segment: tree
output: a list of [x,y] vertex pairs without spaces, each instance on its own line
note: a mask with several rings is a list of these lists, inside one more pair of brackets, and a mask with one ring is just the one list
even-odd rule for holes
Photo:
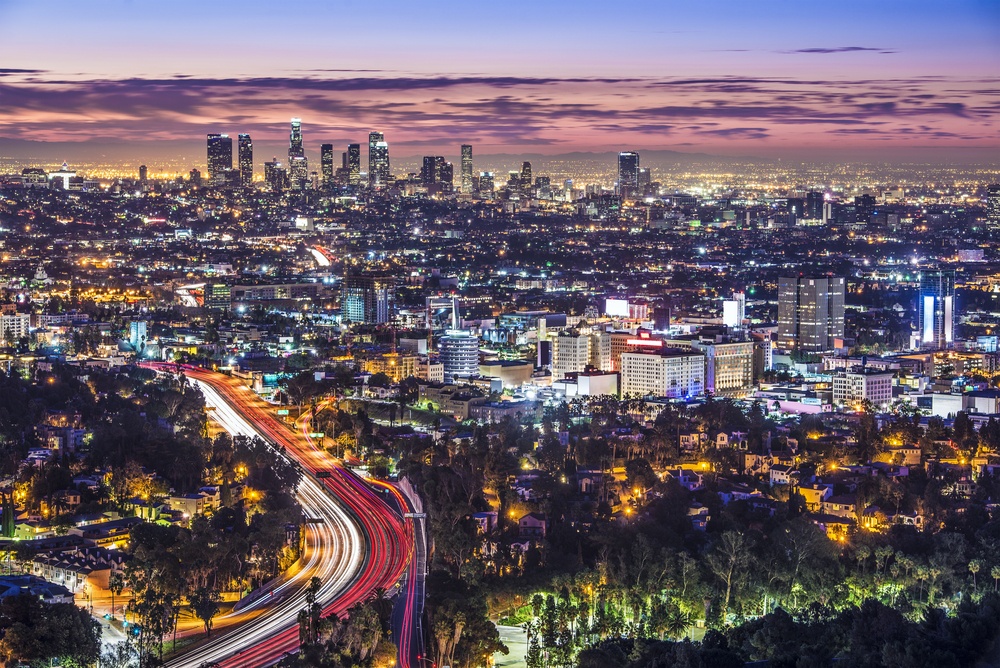
[[189,603],[198,618],[202,620],[206,631],[206,637],[210,637],[213,624],[213,617],[219,613],[221,597],[218,591],[205,587],[200,587],[189,595]]
[[754,559],[751,553],[752,543],[748,537],[738,531],[727,531],[722,534],[713,551],[707,558],[707,562],[711,570],[720,581],[724,588],[724,595],[721,613],[724,624],[729,610],[732,594],[742,580],[749,565]]
[[113,569],[109,575],[109,590],[111,591],[112,597],[111,619],[115,619],[115,597],[121,594],[125,586],[125,579],[121,571]]

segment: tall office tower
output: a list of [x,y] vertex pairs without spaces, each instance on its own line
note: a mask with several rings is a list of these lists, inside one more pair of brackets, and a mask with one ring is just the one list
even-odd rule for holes
[[860,223],[866,223],[870,222],[872,215],[875,211],[876,203],[875,197],[871,195],[861,195],[854,198],[856,221]]
[[745,293],[741,292],[734,292],[731,300],[724,300],[723,305],[723,324],[733,330],[741,330],[743,327],[743,321],[745,318]]
[[619,152],[618,163],[618,187],[619,195],[623,197],[627,197],[635,193],[638,189],[638,183],[640,164],[640,158],[638,153],[633,151]]
[[835,348],[835,339],[844,337],[844,305],[846,282],[844,277],[779,277],[778,296],[778,345],[786,349],[810,353],[824,352]]
[[800,219],[805,218],[806,201],[800,198],[788,198],[786,202],[786,208],[788,215],[789,223],[794,224]]
[[479,375],[479,339],[470,332],[462,330],[450,330],[441,340],[441,360],[443,365],[444,379],[445,383],[451,383],[458,379],[467,379]]
[[304,151],[301,124],[301,119],[292,117],[291,122],[288,155],[288,172],[291,189],[296,190],[306,190],[309,180],[308,160]]
[[807,193],[805,207],[805,217],[812,220],[819,220],[823,219],[823,213],[825,201],[824,193],[820,192],[812,191]]
[[520,175],[520,190],[522,194],[527,195],[532,191],[532,170],[530,162],[524,161],[521,168]]
[[987,218],[990,223],[1000,223],[1000,184],[993,184],[988,186],[987,191]]
[[955,272],[948,270],[921,272],[918,309],[920,340],[921,347],[939,349],[950,347],[954,339],[954,324],[956,320],[955,295]]
[[442,159],[438,167],[438,181],[443,187],[446,192],[450,192],[453,188],[454,175],[453,164]]
[[424,156],[422,162],[421,177],[421,181],[424,186],[428,186],[432,185],[438,181],[439,173],[438,161],[443,163],[444,157]]
[[462,194],[473,194],[472,184],[473,178],[473,150],[471,145],[461,145],[461,176],[460,185]]
[[238,134],[238,158],[241,186],[248,188],[252,186],[254,169],[253,162],[253,146],[250,134]]
[[360,144],[349,144],[347,148],[347,153],[346,157],[347,161],[345,166],[348,171],[348,180],[351,185],[360,185],[361,161]]
[[322,186],[325,189],[331,189],[334,183],[334,152],[332,144],[321,144],[321,164]]
[[140,165],[139,170],[139,179],[140,183],[146,183],[148,174],[146,165]]
[[233,152],[232,139],[226,134],[207,134],[207,162],[209,181],[215,183],[223,179],[227,171],[233,169]]
[[288,176],[287,171],[276,158],[271,161],[264,163],[264,172],[265,184],[270,191],[278,193],[282,192],[287,188]]
[[490,199],[492,199],[495,193],[495,180],[493,172],[480,172],[479,181],[479,186],[478,191],[480,196]]
[[639,168],[637,175],[637,193],[645,195],[652,182],[651,171],[649,168]]
[[369,185],[374,188],[384,188],[389,185],[390,177],[389,146],[385,141],[382,132],[371,132],[369,136]]
[[352,323],[371,324],[384,324],[392,321],[395,301],[395,278],[390,275],[360,274],[349,274],[344,279],[341,297],[343,319]]

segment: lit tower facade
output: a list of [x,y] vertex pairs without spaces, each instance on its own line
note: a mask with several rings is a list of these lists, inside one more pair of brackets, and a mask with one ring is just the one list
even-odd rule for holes
[[835,349],[835,339],[844,337],[845,317],[845,296],[846,282],[844,277],[798,277],[779,277],[778,294],[778,333],[779,345],[788,350],[797,350],[808,353],[819,353]]
[[619,152],[618,163],[618,177],[619,195],[623,197],[627,197],[637,192],[639,185],[640,157],[638,153],[633,151]]
[[470,145],[461,145],[461,177],[460,186],[462,194],[472,194],[473,190],[473,147]]
[[244,133],[238,135],[238,159],[241,185],[248,188],[252,186],[254,169],[253,162],[253,143],[250,135]]
[[360,184],[361,162],[360,144],[349,144],[347,148],[347,160],[348,180],[350,184],[355,186]]
[[950,347],[954,340],[954,324],[956,319],[955,298],[955,272],[948,270],[925,271],[921,274],[918,309],[920,340],[920,347],[938,349]]
[[371,132],[369,136],[369,169],[368,176],[370,186],[374,188],[386,188],[390,180],[389,147],[382,132]]
[[321,144],[321,169],[322,185],[324,189],[329,189],[333,186],[335,169],[334,162],[334,150],[332,144]]
[[208,174],[210,182],[217,182],[225,177],[225,173],[233,168],[233,151],[232,140],[227,134],[207,134],[207,162]]
[[291,118],[290,141],[288,153],[288,169],[292,190],[304,190],[308,181],[308,161],[304,153],[301,123],[301,118]]
[[995,224],[1000,224],[1000,184],[993,184],[988,186],[987,191],[987,218],[990,223]]

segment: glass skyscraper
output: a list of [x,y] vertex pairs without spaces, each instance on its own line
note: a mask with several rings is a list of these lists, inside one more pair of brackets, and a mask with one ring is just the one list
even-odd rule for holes
[[291,118],[290,141],[288,155],[288,167],[292,190],[304,190],[308,181],[308,161],[304,153],[301,124],[301,119],[297,118]]
[[637,192],[639,181],[640,159],[638,153],[633,151],[619,152],[618,165],[618,179],[619,193],[622,197],[626,197]]
[[232,140],[227,134],[207,134],[207,160],[208,174],[210,182],[217,182],[225,177],[225,173],[233,168],[233,151]]
[[920,288],[918,302],[918,325],[921,347],[939,349],[950,347],[954,340],[954,324],[956,319],[955,298],[955,272],[948,270],[924,271],[920,278]]
[[253,174],[254,170],[253,163],[253,146],[251,136],[245,133],[238,135],[238,157],[240,176],[240,182],[243,187],[251,187],[253,180]]
[[369,136],[369,166],[368,177],[370,186],[374,188],[383,188],[387,186],[390,180],[389,146],[385,141],[383,133],[379,132],[371,132]]
[[461,177],[460,186],[462,194],[472,194],[473,176],[473,149],[471,145],[461,145]]
[[811,353],[825,352],[835,348],[835,339],[844,337],[845,317],[845,298],[846,282],[844,277],[800,277],[779,277],[778,294],[778,332],[779,346],[785,349]]

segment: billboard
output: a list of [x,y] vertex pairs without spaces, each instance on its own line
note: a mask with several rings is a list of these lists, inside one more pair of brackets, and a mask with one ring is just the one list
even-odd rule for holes
[[610,316],[629,317],[629,305],[627,300],[621,299],[610,299],[606,299],[605,313]]

